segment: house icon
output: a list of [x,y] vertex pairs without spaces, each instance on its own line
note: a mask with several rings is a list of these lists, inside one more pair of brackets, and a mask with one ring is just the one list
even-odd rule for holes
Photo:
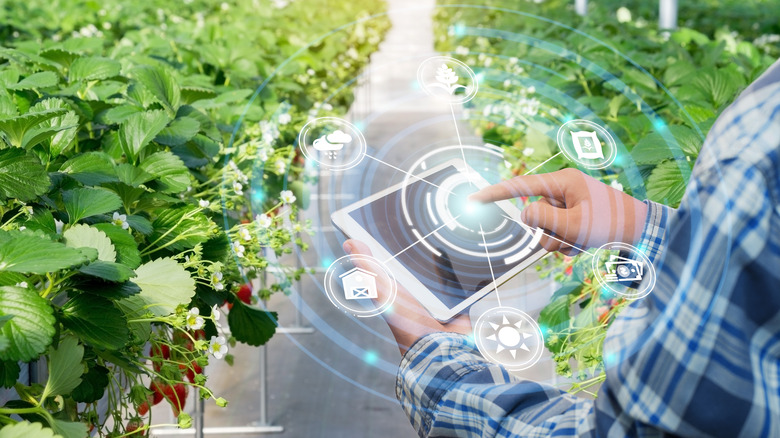
[[375,276],[376,278],[376,274],[360,268],[354,268],[338,277],[341,278],[346,300],[367,299],[378,298]]

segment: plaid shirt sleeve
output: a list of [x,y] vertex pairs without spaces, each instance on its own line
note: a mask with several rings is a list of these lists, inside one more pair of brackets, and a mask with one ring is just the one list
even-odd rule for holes
[[611,325],[603,348],[607,377],[595,401],[579,399],[547,385],[515,378],[500,366],[485,361],[467,336],[438,333],[421,338],[403,357],[397,381],[397,396],[419,436],[509,437],[576,436],[673,436],[780,437],[780,182],[780,81],[738,99],[713,127],[695,167],[679,210],[673,210],[649,202],[648,220],[639,247],[651,258],[657,273],[656,287],[647,297],[633,302]]

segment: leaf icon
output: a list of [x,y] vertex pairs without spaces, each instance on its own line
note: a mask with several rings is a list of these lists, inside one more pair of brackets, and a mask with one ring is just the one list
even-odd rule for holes
[[459,77],[453,69],[448,67],[446,64],[442,64],[436,71],[435,78],[439,83],[431,84],[432,87],[444,88],[452,96],[458,88],[466,88],[465,86],[457,84]]

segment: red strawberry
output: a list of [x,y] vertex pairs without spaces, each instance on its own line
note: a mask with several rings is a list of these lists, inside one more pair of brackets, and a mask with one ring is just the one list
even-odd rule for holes
[[153,392],[152,396],[150,396],[150,400],[152,405],[157,405],[162,401],[164,397],[163,388],[165,384],[159,381],[155,381],[151,383],[150,388]]
[[[152,347],[151,352],[151,356],[155,358],[170,359],[170,349],[168,345],[164,344],[159,344]],[[163,363],[162,359],[157,361],[153,361],[153,366],[155,371],[159,372],[161,370]]]
[[179,364],[179,367],[190,382],[194,383],[195,375],[198,374],[202,374],[202,369],[196,361],[192,361],[189,368],[184,364]]
[[163,393],[165,397],[171,404],[174,416],[177,417],[185,406],[188,389],[183,383],[177,383],[173,385],[168,384],[163,387]]
[[138,430],[144,427],[143,422],[139,419],[135,418],[130,420],[127,424],[125,430],[127,436],[145,436],[145,430]]
[[566,269],[565,271],[565,275],[570,276],[572,275],[573,271],[573,265],[569,265]]
[[141,416],[145,416],[148,412],[150,407],[148,402],[143,402],[142,404],[138,406],[137,411],[138,415]]
[[247,284],[243,284],[245,285],[242,285],[237,293],[237,297],[243,302],[246,304],[251,304],[251,298],[252,292],[251,287]]

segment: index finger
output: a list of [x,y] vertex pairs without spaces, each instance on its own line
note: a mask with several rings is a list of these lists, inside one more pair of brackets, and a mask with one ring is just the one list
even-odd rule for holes
[[561,202],[565,201],[566,180],[566,175],[561,173],[562,171],[558,171],[550,173],[539,175],[518,176],[491,186],[484,188],[469,196],[469,200],[484,203],[494,202],[507,199],[532,196],[543,196],[547,198],[551,198]]

